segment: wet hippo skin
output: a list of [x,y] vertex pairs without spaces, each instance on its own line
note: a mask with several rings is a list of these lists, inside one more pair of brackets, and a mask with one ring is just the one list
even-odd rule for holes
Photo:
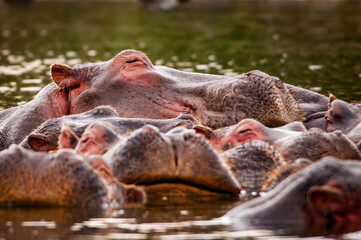
[[159,118],[176,118],[181,112],[193,115],[203,124],[213,128],[221,127],[234,124],[247,117],[257,119],[267,125],[275,126],[302,119],[296,103],[282,82],[277,78],[259,71],[253,71],[234,77],[184,72],[162,66],[154,66],[145,54],[134,50],[124,50],[112,59],[103,63],[80,65],[73,68],[58,64],[52,66],[51,71],[54,82],[62,89],[66,89],[69,95],[69,114],[75,114],[90,110],[99,105],[111,105],[120,117]]
[[[56,64],[51,67],[51,75],[54,82],[43,89],[34,100],[22,106],[9,109],[0,112],[0,132],[2,137],[0,149],[4,149],[13,143],[17,144],[34,129],[46,120],[70,114],[79,114],[93,109],[101,105],[108,105],[113,107],[119,117],[128,118],[143,118],[162,119],[175,118],[182,114],[191,114],[202,124],[211,128],[218,128],[235,124],[246,118],[253,118],[268,126],[280,126],[295,121],[305,121],[307,128],[316,126],[325,129],[324,113],[327,109],[328,97],[323,96],[304,89],[285,84],[279,79],[257,70],[251,71],[235,77],[185,72],[161,66],[154,66],[145,54],[134,50],[124,50],[107,62],[79,65],[72,68],[61,64]],[[319,115],[322,116],[319,124]]]
[[301,171],[287,178],[283,181],[275,188],[264,196],[242,204],[228,212],[224,217],[232,222],[232,227],[236,229],[241,229],[248,225],[268,227],[277,226],[296,228],[303,229],[303,234],[316,235],[325,235],[335,233],[343,233],[361,229],[361,180],[361,165],[360,161],[342,160],[332,157],[325,157],[325,158],[313,164]]
[[99,208],[109,206],[109,204],[122,204],[129,201],[143,202],[144,199],[143,192],[133,187],[128,188],[119,183],[112,175],[104,161],[95,156],[89,159],[84,159],[70,150],[63,149],[55,153],[42,153],[31,151],[12,144],[9,148],[0,153],[0,205],[5,206],[69,206],[90,207]]
[[162,132],[166,132],[177,126],[183,126],[188,128],[192,128],[195,125],[201,124],[193,117],[186,114],[182,114],[175,118],[169,119],[156,119],[134,118],[119,118],[114,109],[109,106],[100,106],[83,113],[64,116],[59,118],[55,118],[47,120],[25,138],[20,145],[26,148],[30,148],[37,151],[48,151],[58,149],[58,141],[62,127],[66,127],[73,132],[73,141],[69,147],[74,148],[76,145],[78,140],[88,126],[97,121],[101,121],[106,123],[118,134],[128,134],[137,129],[147,124],[150,124],[159,128]]

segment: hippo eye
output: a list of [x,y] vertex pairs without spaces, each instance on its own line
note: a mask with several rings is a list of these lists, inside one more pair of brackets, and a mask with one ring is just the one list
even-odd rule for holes
[[134,57],[135,58],[130,58],[125,62],[128,63],[133,63],[139,60],[138,58]]
[[251,131],[251,129],[245,129],[238,131],[237,135],[238,134],[243,134],[249,131]]

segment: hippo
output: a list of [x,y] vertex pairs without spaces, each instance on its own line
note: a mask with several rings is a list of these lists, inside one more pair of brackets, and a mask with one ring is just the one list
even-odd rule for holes
[[266,192],[272,189],[278,185],[278,184],[289,176],[299,171],[312,164],[314,162],[310,160],[305,158],[300,158],[292,162],[288,162],[284,161],[268,172],[265,180],[260,188],[260,191],[265,192]]
[[67,94],[63,91],[59,91],[59,89],[55,83],[51,83],[45,87],[37,94],[33,100],[23,105],[4,110],[0,112],[0,150],[6,149],[8,147],[13,143],[19,143],[34,129],[49,118],[54,118],[69,114],[68,107]]
[[303,234],[314,235],[318,235],[339,234],[359,230],[361,229],[361,162],[352,160],[341,160],[337,158],[328,156],[319,161],[288,177],[272,190],[268,192],[263,196],[249,201],[240,205],[226,213],[222,218],[231,223],[232,229],[240,229],[250,225],[264,228],[282,226],[282,228],[301,229]]
[[278,128],[270,128],[265,126],[261,123],[253,119],[245,119],[233,126],[213,130],[200,126],[194,126],[197,132],[206,136],[215,148],[223,151],[253,140],[259,140],[264,141],[274,146],[277,152],[287,161],[293,161],[299,158],[306,158],[315,161],[326,155],[332,155],[341,158],[361,159],[361,155],[356,145],[344,134],[339,131],[331,132],[325,132],[318,130],[307,131],[298,121]]
[[83,133],[87,126],[97,121],[102,121],[108,123],[117,134],[128,134],[146,124],[150,124],[159,128],[162,132],[166,132],[177,126],[183,126],[189,128],[201,124],[193,117],[186,114],[181,114],[175,118],[167,119],[156,119],[134,118],[120,118],[112,107],[108,106],[98,106],[98,107],[83,113],[65,116],[57,118],[49,119],[42,124],[28,135],[20,144],[21,146],[38,151],[50,151],[58,148],[58,140],[63,126],[67,126],[73,133],[73,140],[70,147],[73,148],[77,145],[77,140]]
[[[116,178],[121,182],[128,184],[133,184],[142,186],[147,195],[159,195],[163,194],[170,195],[209,195],[220,196],[225,195],[238,197],[240,191],[240,187],[235,177],[230,170],[226,163],[219,158],[218,154],[202,135],[196,134],[194,130],[181,127],[176,128],[166,133],[161,133],[156,127],[149,125],[145,125],[117,143],[102,156],[110,167]],[[76,146],[83,150],[86,147]],[[80,141],[79,144],[88,145]]]
[[0,205],[7,206],[68,206],[89,207],[96,208],[108,206],[117,206],[127,202],[143,202],[145,197],[144,193],[142,190],[132,186],[127,187],[117,181],[113,176],[108,166],[100,156],[94,155],[85,159],[76,154],[72,150],[62,149],[54,153],[45,153],[28,150],[16,145],[12,145],[7,149],[0,153]]
[[[259,193],[264,185],[266,180],[267,180],[272,176],[269,176],[274,170],[280,166],[283,166],[285,163],[284,159],[274,150],[273,146],[263,141],[255,140],[236,147],[219,154],[219,156],[229,167],[240,185],[241,189],[249,193],[256,192],[254,193]],[[256,197],[256,194],[252,195]]]
[[330,98],[315,92],[302,88],[288,84],[284,84],[292,96],[297,102],[300,110],[302,114],[303,118],[302,120],[305,125],[307,129],[318,128],[325,131],[326,125],[326,121],[324,116],[328,108],[329,99]]
[[[100,121],[92,124],[87,127],[78,142],[75,148],[75,152],[81,156],[86,157],[91,155],[98,154],[103,155],[110,149],[118,142],[125,139],[122,135],[118,135],[112,130],[111,126],[108,126],[106,122],[100,122]],[[65,139],[71,139],[71,137],[67,136],[69,132],[67,128],[62,130],[60,137],[61,148],[72,147],[67,145],[63,143],[70,142]]]
[[318,132],[307,132],[298,137],[292,137],[280,139],[275,143],[275,148],[278,153],[285,159],[290,162],[294,161],[300,158],[306,158],[312,161],[316,161],[322,157],[330,155],[343,159],[361,159],[361,154],[356,145],[344,134],[339,131],[331,132],[330,133],[317,131]]
[[[53,82],[47,86],[36,96],[34,100],[22,106],[9,109],[0,112],[0,131],[2,145],[0,149],[4,149],[12,143],[18,144],[34,129],[46,120],[71,114],[78,114],[91,110],[100,105],[108,105],[113,107],[119,117],[128,118],[139,118],[164,119],[175,118],[182,113],[192,115],[204,125],[213,128],[219,128],[235,124],[245,118],[253,118],[268,126],[280,126],[295,121],[306,120],[306,127],[316,125],[320,114],[327,106],[328,98],[308,90],[285,84],[278,78],[256,70],[245,73],[235,77],[185,72],[161,66],[154,66],[145,54],[135,50],[125,50],[106,62],[92,63],[71,67],[60,64],[51,65],[51,75]],[[326,120],[322,117],[321,122]]]
[[330,101],[328,110],[325,115],[326,123],[326,131],[331,132],[336,130],[340,130],[341,132],[345,134],[358,145],[358,146],[361,151],[361,103],[349,104],[343,101],[338,99],[333,95],[331,93],[330,97]]
[[[262,141],[252,141],[242,145],[231,149],[215,156],[211,148],[206,144],[207,148],[201,146],[200,150],[212,151],[210,156],[215,159],[218,157],[220,162],[225,162],[235,177],[240,186],[240,188],[249,192],[253,191],[258,192],[261,188],[268,177],[268,173],[284,162],[282,158],[274,149],[272,145]],[[90,156],[93,154],[104,154],[114,147],[116,150],[110,150],[114,152],[125,151],[120,148],[134,148],[134,146],[127,146],[134,143],[134,140],[129,141],[123,136],[118,135],[108,127],[106,123],[100,121],[92,124],[85,130],[75,149],[76,153],[84,157]],[[144,161],[144,158],[149,159],[148,161],[159,161],[157,152],[163,150],[163,146],[167,144],[161,142],[159,146],[151,146],[154,152],[154,156],[150,156],[142,157],[147,153],[148,149],[137,149],[138,153],[128,152],[123,156],[125,162],[130,161],[135,162],[127,157],[136,159],[137,162]],[[181,147],[190,149],[185,151],[191,151],[189,144],[184,142],[184,139],[178,139],[180,134],[183,134],[184,128],[177,127],[165,134],[154,134],[157,138],[162,137],[174,142],[173,138],[177,137],[176,145],[186,145]],[[207,165],[208,157],[209,153],[205,152],[192,156],[188,157],[188,161],[195,162],[202,160],[204,165]],[[148,143],[145,138],[132,136],[129,138],[139,138],[139,142],[135,143],[137,145],[151,145],[155,143]],[[68,142],[70,138],[67,129],[63,129],[61,136],[61,141]],[[203,139],[198,135],[195,145],[196,148]],[[146,169],[140,171],[147,175]],[[123,174],[119,178],[124,181]],[[160,131],[152,128],[150,131]],[[179,153],[176,152],[176,158],[178,158]],[[143,135],[144,130],[139,130]],[[117,174],[119,170],[114,170]],[[162,159],[166,159],[163,155]],[[136,155],[133,158],[132,154]],[[170,171],[168,174],[172,174]]]
[[259,140],[267,142],[273,144],[279,139],[286,137],[294,136],[296,137],[307,131],[303,124],[300,122],[293,122],[280,127],[273,128],[269,128],[265,126],[259,122],[253,119],[244,119],[237,124],[213,130],[205,126],[200,125],[196,125],[192,128],[196,130],[196,132],[205,136],[216,149],[220,151],[224,151],[229,149],[243,144],[250,141],[255,140]]
[[120,117],[133,118],[175,118],[181,113],[189,114],[195,117],[203,124],[212,128],[218,128],[234,124],[245,118],[254,118],[269,126],[279,126],[294,121],[304,119],[296,102],[280,79],[259,71],[251,71],[234,77],[184,72],[161,66],[154,66],[145,54],[134,50],[126,50],[121,52],[112,59],[106,62],[74,66],[73,68],[60,64],[56,64],[51,67],[52,80],[62,89],[68,93],[69,114],[77,114],[90,110],[100,105],[111,105]]

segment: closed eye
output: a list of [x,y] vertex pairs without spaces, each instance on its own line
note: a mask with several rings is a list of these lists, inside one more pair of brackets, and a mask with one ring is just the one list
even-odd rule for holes
[[238,131],[237,135],[238,134],[243,134],[249,131],[251,131],[251,129],[246,129]]
[[130,59],[125,62],[127,63],[133,63],[139,60],[138,58],[130,58]]

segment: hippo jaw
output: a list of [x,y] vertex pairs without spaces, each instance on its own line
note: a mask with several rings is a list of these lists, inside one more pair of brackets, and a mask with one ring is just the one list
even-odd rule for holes
[[201,135],[197,134],[192,130],[176,131],[172,131],[167,134],[160,133],[155,127],[148,125],[135,131],[125,140],[120,142],[107,152],[104,157],[111,167],[115,177],[120,181],[129,184],[134,184],[144,186],[145,191],[153,194],[166,192],[168,194],[185,194],[185,192],[204,194],[226,193],[231,194],[238,195],[240,191],[238,182],[225,163],[218,156],[210,145]]

